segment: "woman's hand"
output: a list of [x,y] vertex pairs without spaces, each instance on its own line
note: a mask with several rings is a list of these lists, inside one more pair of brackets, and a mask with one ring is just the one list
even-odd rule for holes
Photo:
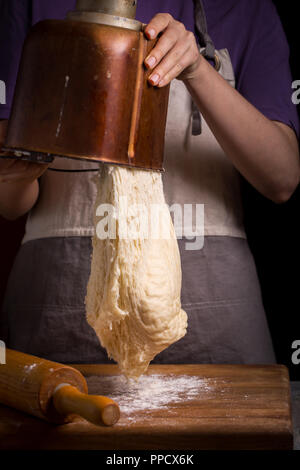
[[14,220],[30,211],[38,199],[39,191],[39,185],[37,180],[41,175],[48,168],[48,164],[41,164],[14,159],[7,159],[1,158],[6,153],[1,153],[7,130],[7,121],[0,119],[0,213],[1,216],[9,220]]
[[5,159],[0,157],[0,183],[32,182],[40,177],[47,169],[49,165],[47,164],[36,163],[32,162],[15,159]]
[[262,194],[275,202],[281,203],[287,201],[295,190],[300,180],[299,152],[297,139],[294,132],[288,125],[274,122],[267,118],[244,98],[241,94],[228,84],[224,78],[203,58],[198,49],[194,35],[185,29],[184,25],[177,21],[169,14],[157,14],[144,29],[147,38],[154,39],[162,33],[156,45],[149,55],[145,60],[145,64],[152,72],[149,78],[150,83],[159,87],[169,84],[172,79],[177,78],[184,80],[186,86],[202,115],[227,156],[240,173]]
[[0,183],[31,182],[37,179],[45,172],[49,165],[25,161],[18,159],[9,159],[1,158],[1,155],[5,155],[5,153],[1,152],[5,139],[7,130],[7,120],[1,120],[0,123]]
[[184,25],[176,20],[168,13],[162,13],[156,15],[145,28],[144,32],[147,38],[152,40],[156,38],[162,33],[156,45],[149,55],[145,60],[145,64],[147,68],[153,70],[148,80],[151,84],[160,87],[166,86],[175,78],[182,80],[187,80],[190,78],[194,78],[203,59],[199,51],[194,34],[186,29]]
[[2,159],[0,155],[0,215],[8,220],[15,220],[30,211],[38,199],[39,191],[39,186],[37,178],[43,173],[48,165],[44,165],[12,159]]

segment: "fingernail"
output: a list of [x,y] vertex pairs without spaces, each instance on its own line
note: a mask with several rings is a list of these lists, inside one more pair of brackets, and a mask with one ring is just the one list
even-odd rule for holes
[[152,57],[146,58],[145,62],[149,67],[153,67],[156,62],[156,61],[155,57],[151,56]]
[[158,81],[160,77],[158,74],[153,74],[155,75],[150,76],[149,79],[150,80],[152,84],[156,84]]
[[150,38],[154,38],[156,33],[154,29],[149,29],[148,28],[147,33]]
[[158,87],[160,87],[164,86],[165,82],[165,80],[163,79],[158,83]]

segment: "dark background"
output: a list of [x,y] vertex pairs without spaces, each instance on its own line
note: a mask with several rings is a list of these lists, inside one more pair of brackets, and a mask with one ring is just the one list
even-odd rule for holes
[[[293,380],[300,380],[300,365],[296,366],[291,363],[291,356],[293,351],[291,347],[294,340],[300,340],[300,304],[299,297],[300,285],[299,281],[300,249],[300,230],[298,222],[300,195],[300,187],[288,203],[278,206],[264,198],[244,181],[243,190],[246,219],[246,225],[250,246],[254,255],[262,288],[264,303],[277,357],[277,361],[288,366]],[[8,222],[0,218],[1,243],[0,248],[0,304],[1,304],[9,271],[22,237],[26,218],[21,219],[15,222]],[[287,35],[291,51],[291,65],[294,80],[300,79],[300,62],[298,58],[300,54],[299,27],[295,19],[300,18],[300,2],[284,0],[274,0]]]
[[[248,184],[244,182],[244,201],[246,216],[246,225],[250,246],[254,255],[261,284],[265,308],[272,336],[278,363],[289,366],[291,378],[295,380],[300,380],[300,364],[297,366],[292,364],[291,359],[292,351],[291,346],[294,340],[300,340],[300,285],[299,281],[300,253],[300,226],[299,222],[300,194],[300,186],[287,204],[277,205],[267,200],[263,197]],[[273,0],[278,10],[290,45],[292,74],[294,80],[300,79],[300,46],[299,25],[296,20],[300,14],[300,2],[295,2],[284,0]],[[300,109],[298,105],[298,114]]]

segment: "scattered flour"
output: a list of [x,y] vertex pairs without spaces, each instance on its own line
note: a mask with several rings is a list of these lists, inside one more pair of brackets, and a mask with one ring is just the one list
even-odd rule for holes
[[212,388],[208,381],[197,376],[192,376],[186,375],[182,376],[174,375],[163,375],[155,374],[150,376],[145,375],[141,377],[138,382],[132,380],[128,380],[123,376],[95,376],[87,378],[90,394],[99,394],[107,396],[114,400],[118,403],[122,414],[129,415],[138,411],[143,411],[146,413],[149,411],[168,408],[175,404],[185,403],[191,400],[204,398]]

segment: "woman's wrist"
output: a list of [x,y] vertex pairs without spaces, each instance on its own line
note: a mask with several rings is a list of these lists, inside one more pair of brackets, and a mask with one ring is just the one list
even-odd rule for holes
[[185,71],[182,75],[182,79],[180,76],[180,79],[186,84],[188,88],[192,88],[192,89],[197,85],[195,84],[199,85],[199,82],[204,83],[206,80],[208,76],[211,71],[211,69],[214,70],[213,68],[205,58],[200,54],[199,53],[200,57],[195,66],[191,71],[187,71],[187,73],[185,76]]
[[194,80],[195,80],[199,81],[204,73],[203,70],[205,68],[205,64],[206,60],[199,52],[199,56],[197,60],[191,66],[187,68],[179,75],[178,79],[183,81],[185,84],[189,83]]

